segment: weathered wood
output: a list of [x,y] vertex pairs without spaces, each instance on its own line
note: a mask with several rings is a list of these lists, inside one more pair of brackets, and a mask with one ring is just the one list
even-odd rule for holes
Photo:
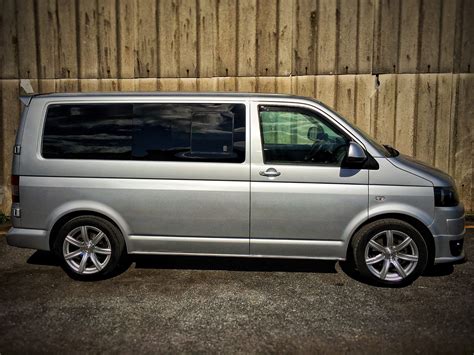
[[237,49],[238,57],[238,76],[254,76],[256,73],[256,61],[257,57],[256,46],[256,29],[257,7],[257,0],[240,0],[238,3],[238,10],[239,18],[241,19],[238,28],[238,51]]
[[440,19],[441,0],[433,0],[429,1],[423,1],[421,11],[421,24],[420,28],[421,40],[420,56],[418,66],[418,72],[424,72],[428,73],[433,72],[438,72],[439,64],[440,25],[441,23]]
[[257,81],[255,77],[239,77],[235,80],[237,80],[237,91],[242,92],[256,92],[257,90]]
[[215,73],[215,62],[216,50],[215,52],[217,34],[216,13],[216,0],[198,0],[198,53],[197,57],[198,65],[199,77],[212,77]]
[[[288,94],[292,94],[291,77],[281,77],[281,76],[276,78],[276,91],[277,93]],[[316,95],[315,91],[314,93],[314,97]]]
[[78,46],[79,66],[79,76],[82,78],[87,78],[96,79],[99,75],[98,57],[97,28],[97,3],[93,0],[82,0],[78,2],[78,14],[79,42]]
[[380,86],[377,93],[377,109],[375,113],[374,130],[372,133],[378,141],[384,144],[394,145],[395,137],[395,126],[396,102],[396,91],[397,75],[386,74],[388,75],[380,75],[379,79],[380,81]]
[[339,23],[337,42],[338,47],[337,60],[337,73],[342,74],[350,74],[358,72],[357,61],[358,31],[357,33],[358,19],[358,2],[353,0],[340,0],[338,4],[337,10],[340,18]]
[[[159,90],[162,91],[168,91],[166,90],[160,90],[158,79],[154,78],[141,78],[136,81],[136,90],[139,91],[143,91],[147,92],[151,91],[151,92]],[[173,80],[177,82],[177,79],[173,79]]]
[[442,20],[441,27],[440,52],[439,55],[439,72],[444,73],[448,73],[453,71],[454,59],[455,33],[456,22],[456,1],[442,1],[441,22]]
[[[158,80],[157,85],[158,85],[157,90],[160,91],[171,92],[178,91],[179,89],[179,83],[178,79],[174,78],[162,78]],[[138,89],[142,92],[144,90]]]
[[[159,1],[159,49],[160,77],[179,77],[179,37],[178,14],[178,5],[177,0],[173,0],[169,1]],[[145,32],[146,27],[142,28]]]
[[375,81],[375,77],[371,75],[356,75],[356,88],[355,93],[356,109],[356,117],[355,121],[356,125],[366,132],[371,132],[371,125],[373,121],[376,94]]
[[193,92],[198,91],[197,84],[197,79],[195,78],[183,78],[179,79],[179,89],[180,91],[189,92]]
[[359,0],[358,34],[358,49],[356,54],[357,60],[358,73],[372,73],[372,68],[374,39],[374,5],[373,0]]
[[278,33],[277,37],[278,42],[277,65],[277,74],[281,76],[289,75],[292,73],[293,53],[292,42],[293,44],[293,28],[295,8],[295,4],[296,0],[278,0],[278,9],[277,13],[278,17]]
[[257,91],[261,93],[274,93],[276,90],[276,82],[275,77],[257,77]]
[[117,41],[117,21],[116,14],[117,12],[115,0],[102,0],[98,2],[98,26],[99,74],[99,78],[117,78],[118,74]]
[[337,75],[336,91],[336,108],[339,113],[344,117],[355,124],[356,118],[356,107],[355,103],[356,91],[356,86],[355,75]]
[[[19,78],[38,78],[37,67],[37,62],[38,60],[36,50],[37,46],[35,33],[36,29],[34,0],[25,0],[16,2],[17,9],[16,16],[17,20],[18,40],[18,52]],[[8,50],[5,47],[3,51]],[[0,48],[4,48],[1,44]],[[3,28],[0,32],[3,33]]]
[[464,6],[463,11],[463,18],[461,55],[459,68],[461,73],[472,73],[474,70],[474,61],[473,63],[474,55],[474,23],[473,19],[474,15],[474,1],[470,0],[465,0],[463,3]]
[[78,78],[78,63],[77,40],[76,8],[74,1],[66,0],[57,0],[58,22],[58,70],[57,77],[66,78]]
[[114,92],[119,91],[119,83],[117,79],[100,79],[99,82],[99,90],[102,92]]
[[318,30],[317,64],[317,74],[332,74],[336,73],[337,43],[337,30],[339,21],[339,17],[337,14],[337,7],[336,9],[337,2],[332,0],[319,0],[319,4],[318,19],[319,23]]
[[380,0],[376,2],[374,17],[375,28],[374,57],[373,67],[372,71],[375,73],[393,73],[398,71],[398,50],[399,42],[398,40],[399,26],[400,1]]
[[418,97],[415,129],[416,133],[415,140],[415,149],[414,154],[419,159],[430,164],[433,164],[434,160],[436,124],[437,76],[436,74],[420,74],[417,90]]
[[310,75],[312,76],[302,76],[296,77],[295,95],[310,97],[314,98],[315,96],[315,76]]
[[197,27],[196,6],[196,2],[188,0],[180,0],[178,10],[178,14],[179,26],[178,30],[179,36],[179,77],[186,78],[193,77],[193,78],[197,76],[197,35],[196,31]]
[[435,153],[434,162],[435,166],[446,172],[449,172],[450,150],[450,145],[452,141],[453,124],[451,110],[452,91],[453,81],[453,74],[441,74],[437,76],[437,95],[436,118],[436,126],[435,135],[436,139],[435,146]]
[[217,91],[218,85],[218,78],[199,78],[198,81],[198,91],[203,92],[213,92]]
[[277,49],[278,32],[277,27],[277,8],[274,0],[258,0],[258,12],[261,16],[258,17],[257,26],[257,51],[258,61],[257,74],[261,76],[272,76],[276,75],[277,71],[278,50]]
[[234,77],[219,77],[217,81],[217,90],[220,91],[225,92],[229,92],[236,91],[236,78]]
[[416,105],[418,89],[418,75],[399,75],[397,79],[397,92],[396,113],[395,136],[395,147],[403,154],[413,155],[414,151],[415,137],[414,138],[415,128],[415,124],[417,116],[416,110]]
[[399,64],[398,73],[412,73],[416,72],[418,63],[418,47],[419,43],[418,38],[420,7],[420,0],[404,0],[401,4],[401,16],[400,37],[400,47],[398,60]]
[[0,3],[0,78],[18,78],[18,50],[17,31],[15,11],[15,0],[1,0]]
[[58,36],[58,16],[56,0],[36,1],[38,24],[37,22],[38,38],[39,68],[39,74],[41,78],[56,78],[60,77],[59,69],[58,46],[59,39]]
[[325,104],[335,109],[336,99],[336,76],[330,75],[320,75],[316,77],[316,99],[321,101]]
[[121,0],[117,2],[118,10],[117,40],[118,66],[119,78],[134,78],[135,62],[135,45],[136,41],[135,37],[136,25],[136,2],[133,0]]
[[317,0],[296,0],[294,40],[294,50],[295,54],[294,63],[294,71],[296,75],[304,75],[316,73],[317,53],[317,23],[318,19],[317,14]]
[[[136,52],[135,69],[135,77],[158,77],[158,41],[156,0],[141,0],[136,3],[136,13],[137,17],[136,21],[137,31],[135,48]],[[162,14],[160,9],[160,23],[164,15],[176,23],[176,9],[169,13]],[[168,44],[170,40],[165,33],[161,33],[161,25],[160,28],[160,36]],[[168,3],[168,1],[164,1],[159,4]],[[171,4],[176,7],[174,0]],[[160,50],[162,44],[160,40]],[[178,63],[172,63],[176,65]]]
[[233,0],[219,0],[217,3],[217,22],[216,65],[216,70],[215,75],[225,77],[230,76],[232,77],[237,75],[237,55],[236,50],[237,36],[235,16],[237,9],[237,2]]

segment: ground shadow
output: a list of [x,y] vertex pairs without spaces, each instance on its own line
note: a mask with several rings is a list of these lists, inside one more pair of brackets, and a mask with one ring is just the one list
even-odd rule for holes
[[435,277],[446,276],[451,275],[454,271],[454,265],[450,264],[440,264],[429,267],[423,274],[423,276],[428,277]]
[[337,272],[335,268],[336,261],[311,260],[289,259],[262,258],[224,257],[177,256],[170,256],[166,255],[160,256],[134,255],[131,260],[135,262],[136,268],[153,269],[180,269],[205,270],[253,271],[254,272],[263,271],[270,272],[274,271],[289,272],[333,273]]
[[55,266],[59,266],[60,264],[58,261],[51,252],[43,251],[36,251],[28,258],[27,263],[29,264],[36,265]]

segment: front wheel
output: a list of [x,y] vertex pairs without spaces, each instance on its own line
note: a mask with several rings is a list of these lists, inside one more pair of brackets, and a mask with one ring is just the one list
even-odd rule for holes
[[92,280],[106,278],[113,275],[119,268],[120,263],[124,256],[125,250],[123,237],[119,230],[110,222],[101,218],[94,216],[81,216],[72,219],[63,225],[59,231],[53,247],[55,255],[61,260],[63,268],[71,277],[81,280]]
[[404,286],[409,284],[421,275],[426,267],[428,262],[428,249],[425,241],[421,234],[411,225],[403,221],[394,219],[383,219],[371,223],[363,227],[355,234],[352,242],[352,246],[355,265],[363,277],[375,284],[387,286]]

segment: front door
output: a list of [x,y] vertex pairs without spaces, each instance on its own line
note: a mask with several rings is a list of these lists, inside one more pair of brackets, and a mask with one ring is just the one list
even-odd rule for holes
[[253,120],[252,129],[251,204],[250,253],[256,255],[315,257],[320,258],[345,258],[346,243],[347,237],[356,219],[367,215],[368,199],[368,170],[341,168],[351,137],[320,111],[304,106],[276,103],[254,103],[252,109],[253,117],[258,116],[258,120]]

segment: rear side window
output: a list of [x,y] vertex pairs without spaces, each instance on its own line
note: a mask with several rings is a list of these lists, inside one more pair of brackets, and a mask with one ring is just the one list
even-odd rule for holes
[[242,163],[245,159],[245,104],[169,104],[131,103],[129,104],[69,104],[49,105],[47,113],[43,137],[42,156],[48,159],[88,159],[111,160],[185,161],[226,162]]

